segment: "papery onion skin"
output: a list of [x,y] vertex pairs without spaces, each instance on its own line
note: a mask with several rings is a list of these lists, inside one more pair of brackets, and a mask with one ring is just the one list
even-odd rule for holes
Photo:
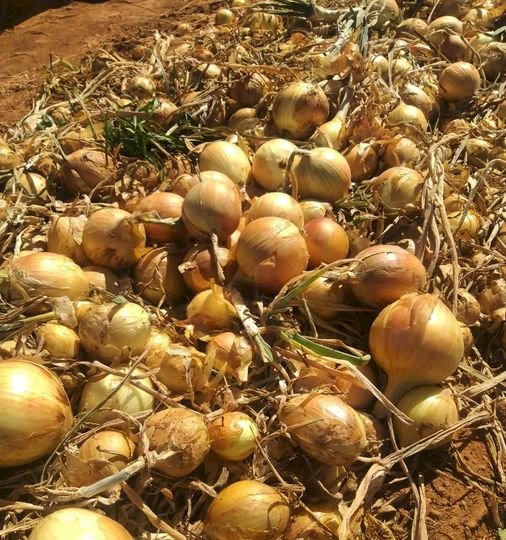
[[135,450],[135,444],[122,432],[110,430],[104,430],[93,434],[80,445],[79,450],[79,456],[83,461],[96,460],[108,461],[118,470],[122,470],[132,458]]
[[[218,276],[214,264],[211,246],[204,244],[198,244],[188,251],[180,268],[184,281],[189,288],[198,293],[211,288],[211,281],[218,282]],[[218,262],[222,268],[226,280],[232,277],[232,262],[229,258],[229,250],[218,246],[217,253]]]
[[253,359],[253,351],[249,342],[245,337],[229,332],[223,332],[213,337],[209,342],[206,351],[206,367],[211,367],[217,370],[225,369],[225,372],[235,378],[240,382],[247,382],[248,378],[248,369]]
[[73,419],[69,400],[60,381],[56,375],[44,367],[33,362],[14,358],[0,361],[0,409],[2,413],[0,420],[0,467],[14,467],[31,463],[54,450],[70,429]]
[[[338,534],[338,529],[342,519],[337,509],[331,505],[325,504],[310,507],[312,515],[306,512],[301,512],[294,515],[290,526],[285,536],[285,540],[329,540],[329,529],[337,538]],[[326,527],[324,528],[318,524],[322,524]]]
[[242,461],[251,455],[254,451],[256,447],[256,440],[259,434],[258,427],[252,418],[241,412],[235,411],[233,412],[226,412],[221,416],[215,419],[208,424],[209,435],[211,442],[211,450],[222,459],[233,461]]
[[373,190],[378,193],[380,200],[384,206],[387,213],[392,213],[396,214],[401,210],[409,214],[416,212],[419,208],[422,189],[424,181],[421,175],[417,172],[407,167],[393,167],[386,170],[377,177],[373,184]]
[[264,188],[270,191],[275,191],[283,187],[285,170],[291,154],[298,149],[293,143],[287,140],[278,138],[267,141],[260,146],[253,157],[252,166],[252,173],[257,183]]
[[64,255],[73,260],[80,266],[86,265],[88,261],[82,246],[82,233],[87,220],[86,216],[82,215],[76,217],[64,216],[60,216],[53,219],[48,230],[48,236],[47,251]]
[[278,217],[286,219],[294,224],[300,229],[303,227],[304,221],[302,210],[296,200],[288,194],[275,192],[265,194],[254,200],[251,207],[246,215],[246,224],[262,217]]
[[332,216],[332,206],[328,203],[321,201],[308,199],[298,202],[302,210],[304,219],[304,223],[308,223],[310,221],[314,219]]
[[216,171],[225,175],[237,185],[244,185],[249,179],[251,168],[250,162],[247,155],[242,151],[240,147],[232,143],[225,141],[215,141],[206,146],[200,155],[199,160],[199,167],[201,171]]
[[371,177],[376,171],[378,163],[378,156],[373,146],[368,143],[359,143],[351,148],[344,156],[350,167],[352,182],[359,182]]
[[291,279],[295,278],[306,268],[308,260],[308,254],[305,242],[297,227],[286,219],[274,217],[262,217],[246,225],[237,243],[236,258],[241,272],[247,281],[262,291],[276,293]]
[[[181,217],[182,210],[183,198],[179,194],[159,191],[153,193],[142,200],[136,207],[136,212],[155,212],[162,219],[172,218],[176,219]],[[149,223],[143,223],[148,244],[161,244],[178,241],[179,235],[175,226],[171,226],[163,224]]]
[[243,480],[234,483],[223,489],[213,501],[210,506],[204,521],[204,530],[208,540],[280,540],[288,526],[290,518],[290,511],[288,502],[280,492],[273,488],[255,480]]
[[403,103],[401,103],[388,114],[388,123],[395,124],[409,122],[418,125],[424,132],[427,128],[428,122],[423,111],[417,107]]
[[77,150],[66,156],[62,169],[62,176],[63,182],[73,193],[80,194],[90,194],[94,189],[112,182],[115,171],[115,167],[112,157],[107,155],[102,151],[84,148]]
[[63,508],[50,514],[37,523],[29,536],[29,540],[55,540],[59,539],[88,540],[134,540],[134,537],[119,523],[99,513],[81,508]]
[[309,263],[310,267],[316,267],[322,264],[326,264],[346,258],[349,250],[349,240],[344,229],[332,219],[326,217],[310,221],[306,223],[304,228],[306,244],[309,255]]
[[352,463],[365,449],[367,442],[364,428],[358,413],[337,396],[324,394],[302,394],[286,402],[280,413],[280,420],[286,424],[291,437],[299,444],[303,452],[319,462],[329,465],[344,465]]
[[426,269],[418,258],[399,246],[391,245],[376,245],[365,249],[354,257],[364,263],[357,268],[357,278],[351,281],[350,285],[355,296],[363,303],[372,307],[381,308],[397,300],[405,294],[423,290],[427,280]]
[[404,137],[396,138],[389,142],[384,151],[382,156],[382,160],[389,168],[400,166],[410,167],[416,165],[420,159],[420,153],[415,142],[408,138]]
[[209,433],[203,418],[200,414],[185,408],[178,408],[172,407],[159,411],[148,419],[145,425],[145,430],[149,443],[149,448],[160,454],[169,450],[173,450],[174,454],[156,461],[153,466],[154,469],[172,478],[178,478],[188,475],[202,463],[210,449]]
[[47,323],[37,328],[37,337],[39,341],[43,341],[43,346],[49,353],[52,357],[61,358],[77,358],[79,351],[79,337],[74,330],[62,324],[54,323]]
[[457,62],[451,64],[442,71],[439,80],[439,88],[441,96],[447,101],[454,102],[472,98],[481,86],[481,78],[479,72],[475,66],[467,62]]
[[472,325],[478,322],[481,314],[481,306],[477,299],[465,289],[459,289],[458,292],[456,318],[465,325]]
[[236,321],[237,313],[234,306],[225,298],[224,291],[221,287],[215,286],[210,289],[198,293],[187,306],[186,311],[188,322],[203,331],[207,331],[220,330],[233,327]]

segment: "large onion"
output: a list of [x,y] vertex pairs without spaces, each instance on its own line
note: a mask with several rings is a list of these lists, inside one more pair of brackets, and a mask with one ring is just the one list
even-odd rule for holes
[[274,217],[263,217],[249,223],[241,234],[237,243],[236,258],[241,272],[247,281],[262,291],[275,293],[279,291],[287,281],[299,275],[306,267],[308,260],[308,254],[304,239],[295,225],[286,219]]
[[61,170],[63,183],[72,191],[77,194],[90,194],[95,188],[112,183],[113,176],[115,173],[115,165],[112,157],[107,155],[102,151],[90,149],[79,149],[66,156],[65,161]]
[[249,415],[236,411],[234,412],[226,412],[208,424],[209,435],[211,442],[211,450],[217,455],[223,459],[231,461],[241,461],[245,459],[254,452],[257,442],[257,438],[259,434],[258,428],[254,420]]
[[204,521],[205,525],[204,531],[209,540],[277,540],[281,539],[289,523],[290,517],[289,503],[279,491],[261,482],[254,480],[243,480],[232,484],[221,491],[211,504]]
[[251,207],[246,215],[246,224],[262,217],[278,217],[286,219],[294,224],[300,229],[304,226],[304,219],[302,211],[297,201],[287,194],[275,192],[265,194],[254,200]]
[[391,111],[388,116],[388,121],[390,124],[409,123],[417,125],[424,131],[427,129],[428,124],[427,119],[423,111],[418,108],[418,107],[404,103],[401,103]]
[[52,220],[51,224],[48,230],[48,238],[47,249],[49,252],[58,253],[66,256],[73,260],[80,266],[87,264],[87,260],[82,245],[82,233],[87,220],[86,216],[81,215],[76,217],[63,216],[59,216]]
[[[155,213],[159,218],[164,219],[170,218],[175,219],[181,217],[182,210],[183,198],[175,193],[157,191],[140,201],[136,208],[136,212],[144,213],[151,212]],[[180,235],[175,225],[150,223],[144,223],[145,232],[148,243],[153,244],[162,244],[176,241]]]
[[248,181],[251,170],[251,166],[247,155],[242,151],[240,147],[232,143],[225,141],[216,141],[207,145],[200,155],[199,160],[199,167],[201,171],[216,171],[225,175],[237,185],[243,185]]
[[344,229],[332,219],[325,217],[309,221],[304,227],[306,244],[309,255],[309,266],[316,267],[323,263],[326,264],[346,258],[349,248],[349,242],[348,237]]
[[376,178],[373,184],[373,189],[379,196],[380,200],[385,208],[385,212],[391,214],[396,214],[401,210],[409,214],[415,212],[419,207],[422,189],[424,180],[420,174],[411,168],[405,167],[393,167],[386,170]]
[[12,467],[30,463],[53,451],[71,427],[73,418],[69,400],[59,379],[51,372],[39,364],[14,358],[0,361],[0,409],[2,413],[0,417],[0,467]]
[[428,26],[427,31],[427,37],[428,41],[437,47],[441,45],[445,38],[445,37],[454,33],[462,34],[463,30],[463,24],[460,20],[453,16],[443,16],[433,20]]
[[229,332],[223,332],[213,337],[206,348],[206,367],[218,370],[223,370],[240,382],[246,382],[248,379],[248,370],[253,358],[253,351],[249,342],[245,337]]
[[442,72],[439,79],[439,90],[441,95],[446,101],[453,102],[472,98],[481,86],[481,80],[479,72],[475,66],[467,62],[456,62],[445,68]]
[[272,139],[262,144],[255,153],[252,164],[252,172],[255,179],[260,186],[270,191],[275,191],[283,187],[285,170],[289,160],[290,156],[297,148],[293,143],[284,139]]
[[[186,284],[195,292],[200,292],[205,290],[211,288],[211,281],[218,282],[218,273],[213,258],[212,247],[205,244],[197,244],[185,255],[183,263],[180,267],[180,271]],[[228,248],[218,247],[217,252],[217,256],[218,262],[222,268],[226,280],[230,278],[233,270]]]

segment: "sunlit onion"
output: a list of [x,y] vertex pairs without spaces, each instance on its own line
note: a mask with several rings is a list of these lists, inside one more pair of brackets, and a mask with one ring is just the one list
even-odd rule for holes
[[254,200],[246,216],[246,224],[263,217],[277,217],[286,219],[301,229],[304,224],[304,220],[302,211],[297,201],[287,194],[278,192],[269,192]]
[[251,166],[248,157],[238,145],[225,141],[216,141],[207,145],[199,157],[199,167],[201,171],[215,171],[220,172],[225,175],[237,185],[243,185],[248,181],[251,170]]
[[[178,194],[158,191],[141,200],[136,208],[136,212],[143,213],[153,212],[156,218],[165,219],[176,219],[181,217],[182,210],[183,198]],[[179,236],[178,231],[175,225],[167,224],[144,223],[144,227],[147,241],[150,244],[163,244],[176,241]]]
[[390,141],[386,147],[382,159],[387,167],[393,167],[402,166],[411,167],[417,164],[420,159],[420,152],[415,142],[408,138],[404,137],[397,137]]
[[481,86],[481,78],[479,72],[475,66],[467,62],[457,62],[451,64],[442,71],[439,80],[439,90],[441,95],[446,101],[453,102],[472,98]]
[[107,268],[99,266],[83,266],[83,271],[89,282],[92,288],[101,289],[116,295],[120,293],[122,289],[119,277],[113,272]]
[[188,322],[203,331],[208,331],[224,329],[233,327],[236,321],[237,314],[234,306],[226,299],[223,289],[215,285],[211,289],[205,290],[197,294],[187,306],[186,311]]
[[249,342],[245,337],[229,332],[223,332],[213,337],[206,348],[206,367],[218,370],[224,370],[226,374],[233,376],[238,382],[246,382],[248,379],[248,370],[253,358],[253,351]]
[[424,180],[420,174],[411,168],[402,167],[393,167],[386,170],[375,179],[373,186],[374,191],[378,194],[381,202],[384,206],[387,214],[397,214],[400,210],[410,214],[416,212],[419,207]]
[[37,337],[39,341],[43,343],[43,348],[48,351],[51,357],[58,358],[77,358],[79,351],[79,337],[75,331],[65,325],[56,323],[47,323],[37,328]]
[[368,143],[359,143],[351,148],[344,156],[350,168],[352,181],[358,182],[373,176],[377,168],[378,162],[378,156],[373,146]]
[[211,450],[222,459],[233,461],[242,461],[251,455],[254,451],[256,447],[259,434],[258,428],[254,420],[249,416],[240,412],[226,412],[221,416],[216,418],[208,424],[209,433],[211,444]]
[[330,504],[310,506],[311,514],[301,511],[294,516],[285,537],[286,540],[299,540],[303,539],[312,540],[325,540],[329,539],[329,531],[331,531],[336,538],[338,535],[338,529],[342,519],[339,512],[336,507]]
[[325,320],[329,320],[335,317],[339,312],[340,305],[344,305],[346,297],[344,289],[341,283],[333,281],[324,277],[320,277],[304,289],[303,296],[310,311],[317,316]]
[[304,226],[306,244],[309,255],[309,266],[316,267],[323,263],[326,264],[346,258],[349,248],[349,241],[344,229],[332,219],[326,217],[310,221]]
[[325,217],[330,217],[332,214],[332,206],[328,203],[321,201],[308,199],[298,202],[302,210],[305,224],[312,220]]
[[293,143],[284,139],[272,139],[262,144],[255,153],[252,163],[252,172],[254,177],[258,184],[270,191],[275,191],[283,187],[285,170],[291,155],[297,148]]
[[[218,284],[218,276],[213,255],[211,246],[204,244],[198,244],[190,249],[185,256],[182,264],[179,268],[185,283],[195,292],[200,292],[210,288],[213,281]],[[233,269],[232,262],[229,257],[229,250],[218,246],[217,253],[218,262],[222,269],[226,279],[231,278]]]
[[463,30],[463,23],[458,18],[451,16],[443,16],[433,20],[429,25],[427,29],[427,37],[428,41],[437,47],[439,47],[445,38],[452,33],[462,34]]
[[417,125],[424,131],[427,129],[428,123],[424,112],[418,108],[412,105],[408,105],[404,103],[401,103],[390,112],[388,116],[388,122],[391,124],[408,123]]
[[255,106],[266,93],[269,89],[270,85],[269,79],[264,75],[259,72],[253,72],[240,79],[231,86],[230,91],[230,96],[243,106],[248,107]]
[[92,190],[112,183],[114,175],[116,171],[113,158],[101,151],[92,149],[85,148],[77,150],[66,156],[64,163],[61,170],[62,180],[66,187],[76,194],[90,194]]

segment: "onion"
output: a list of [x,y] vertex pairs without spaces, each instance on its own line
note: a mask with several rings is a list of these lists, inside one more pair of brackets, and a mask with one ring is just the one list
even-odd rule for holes
[[424,112],[418,108],[401,102],[401,103],[390,112],[388,116],[388,122],[391,124],[408,123],[417,125],[424,131],[427,129],[428,123]]
[[66,187],[76,194],[90,194],[92,190],[101,186],[111,184],[116,170],[113,158],[101,151],[87,148],[77,150],[66,156],[61,169],[62,180]]
[[115,295],[120,294],[122,289],[119,277],[113,272],[107,268],[99,266],[83,266],[83,271],[92,288],[101,289]]
[[476,67],[469,63],[465,62],[458,62],[451,64],[442,71],[439,80],[439,89],[441,97],[447,101],[453,102],[472,98],[481,86],[481,80],[480,75]]
[[[415,443],[421,439],[431,435],[440,430],[450,427],[460,419],[457,407],[450,390],[441,388],[437,386],[422,386],[406,392],[397,404],[399,409],[414,421],[414,424],[408,425],[399,421],[397,417],[394,417],[394,427],[401,447],[405,447]],[[451,434],[446,440],[427,446],[428,449],[436,448],[447,444],[451,439]]]
[[244,122],[252,120],[258,119],[257,112],[255,108],[244,107],[239,109],[231,115],[229,119],[227,124],[229,128],[235,129],[239,129],[239,126]]
[[372,0],[367,7],[367,23],[375,30],[383,29],[389,22],[397,20],[400,16],[400,10],[396,0]]
[[494,38],[492,35],[484,33],[477,33],[469,42],[470,47],[475,51],[479,53],[484,47],[490,43],[494,42]]
[[285,170],[291,154],[298,149],[293,143],[284,139],[271,139],[261,145],[254,155],[252,163],[252,174],[259,185],[270,191],[275,191],[283,187]]
[[153,80],[148,77],[140,75],[137,75],[130,80],[128,86],[128,92],[130,96],[135,97],[141,99],[146,98],[151,98],[154,94],[156,90],[156,86]]
[[477,238],[483,223],[482,217],[475,210],[469,209],[465,211],[452,212],[448,215],[448,219],[453,235],[456,239],[467,240],[472,240]]
[[29,536],[29,540],[52,540],[68,538],[75,540],[133,540],[133,538],[123,526],[117,522],[99,513],[81,508],[68,507],[55,511],[44,518],[36,525]]
[[234,325],[237,314],[234,306],[225,298],[223,288],[214,285],[211,289],[203,291],[197,294],[188,305],[186,309],[187,319],[189,323],[194,325],[199,329],[203,331],[209,331],[229,328]]
[[498,279],[492,279],[488,282],[486,287],[478,294],[477,299],[480,305],[482,312],[487,315],[491,315],[498,309],[506,307],[506,280],[500,278]]
[[106,461],[112,464],[118,470],[122,470],[132,458],[135,450],[135,444],[125,434],[118,431],[104,430],[94,434],[85,441],[79,448],[79,457],[85,461],[95,460]]
[[306,512],[300,512],[294,515],[290,527],[285,536],[285,540],[299,540],[303,539],[312,540],[328,540],[329,536],[328,529],[332,532],[334,537],[338,538],[338,529],[342,519],[336,507],[329,505],[321,505],[310,507],[311,515]]
[[410,167],[417,164],[420,159],[420,152],[415,142],[408,138],[404,137],[396,137],[387,144],[382,159],[385,164],[389,167],[394,167],[401,166]]
[[[159,219],[165,219],[169,218],[176,219],[181,217],[182,210],[183,198],[179,194],[157,191],[142,200],[137,206],[135,210],[140,213],[151,212],[155,213]],[[180,235],[175,226],[168,224],[144,223],[144,227],[148,244],[162,244],[177,241]]]
[[81,268],[70,259],[62,255],[52,253],[38,252],[13,259],[9,265],[10,294],[13,299],[32,298],[39,296],[46,296],[52,298],[57,298],[65,296],[73,300],[85,298],[89,291],[89,283]]
[[183,204],[182,218],[190,234],[198,237],[205,238],[213,234],[217,235],[219,239],[224,240],[232,234],[239,224],[242,212],[240,195],[239,191],[233,182],[229,180],[225,181],[205,180],[190,190],[184,199]]
[[349,248],[349,241],[344,229],[332,219],[324,217],[310,221],[304,226],[306,244],[309,255],[309,266],[316,267],[323,263],[326,264],[346,258]]
[[277,132],[281,136],[296,139],[303,140],[312,135],[316,128],[326,121],[329,113],[329,103],[325,94],[321,88],[313,84],[302,82],[293,82],[284,87],[276,96],[274,99],[272,110],[272,119]]
[[357,268],[357,277],[351,283],[351,288],[355,296],[363,303],[371,307],[382,308],[395,301],[405,294],[419,291],[423,289],[426,283],[427,277],[425,268],[418,258],[403,248],[393,245],[374,245],[360,252],[355,258],[364,263]]
[[110,303],[96,306],[88,310],[81,320],[79,326],[79,334],[82,345],[89,355],[109,363],[118,360],[124,360],[132,356],[141,354],[144,350],[150,334],[151,327],[148,313],[138,304],[127,302],[122,304]]
[[478,322],[481,314],[481,308],[477,299],[465,289],[458,289],[458,300],[456,316],[458,320],[466,325],[470,326]]
[[178,478],[188,475],[202,463],[209,451],[210,447],[209,432],[201,415],[188,409],[171,407],[160,411],[156,413],[148,419],[145,425],[145,432],[149,441],[149,449],[156,452],[160,457],[153,465],[154,469],[172,478]]
[[[205,290],[211,288],[212,281],[218,283],[218,277],[213,259],[212,248],[205,244],[198,244],[190,249],[184,258],[183,264],[179,268],[186,285],[195,292],[200,292]],[[232,265],[229,256],[229,250],[218,246],[217,251],[218,264],[222,267],[227,282],[232,276]]]
[[417,18],[406,18],[397,25],[397,31],[398,35],[418,36],[418,34],[425,35],[428,30],[428,24],[423,19]]
[[216,171],[225,175],[237,185],[242,185],[248,182],[251,171],[251,166],[248,157],[238,145],[225,141],[215,141],[206,146],[200,155],[199,160],[199,167],[201,171]]
[[146,345],[146,351],[150,351],[150,354],[155,352],[162,351],[166,349],[172,344],[172,340],[168,334],[163,331],[156,328],[151,328],[150,335],[148,341]]
[[253,419],[249,416],[240,412],[226,412],[221,416],[216,418],[208,424],[209,433],[211,444],[211,450],[222,459],[233,461],[242,461],[251,455],[255,450],[259,433],[258,427]]
[[340,111],[334,118],[324,123],[317,128],[310,140],[314,144],[319,147],[325,147],[336,148],[340,147],[346,134],[346,123]]
[[430,43],[439,48],[446,36],[450,35],[450,31],[458,34],[462,34],[464,29],[463,24],[460,20],[452,16],[443,16],[433,20],[429,25],[427,31],[427,38]]
[[37,336],[38,340],[43,342],[43,348],[48,351],[51,357],[60,358],[76,358],[79,353],[79,337],[74,330],[62,324],[54,323],[47,323],[37,328]]
[[444,39],[440,46],[440,51],[449,61],[454,62],[468,60],[470,55],[470,51],[469,47],[467,43],[463,37],[459,35],[447,35]]
[[221,67],[213,63],[209,63],[205,62],[207,63],[202,63],[196,66],[194,75],[197,80],[201,79],[212,80],[216,79],[220,76],[222,72]]
[[373,190],[378,194],[387,214],[396,214],[401,210],[409,214],[416,212],[419,208],[422,189],[424,181],[421,175],[411,168],[399,166],[401,167],[393,167],[386,170],[376,178],[373,184]]
[[330,217],[332,214],[332,206],[328,203],[316,200],[309,199],[300,201],[299,204],[302,210],[304,218],[304,223],[308,223],[310,220],[326,217]]
[[172,192],[184,198],[191,188],[198,184],[201,181],[197,175],[182,174],[175,179],[172,184]]
[[219,8],[215,15],[215,23],[217,26],[224,25],[228,25],[232,24],[235,20],[235,15],[231,10],[224,8]]
[[248,370],[253,358],[253,351],[249,342],[245,337],[229,332],[225,332],[215,335],[208,344],[206,350],[206,367],[211,367],[215,369],[224,370],[227,374],[233,376],[238,382],[247,382],[248,378]]
[[437,384],[456,370],[463,356],[463,343],[461,330],[458,322],[450,310],[433,294],[420,294],[412,293],[402,297],[382,310],[371,326],[369,337],[370,349],[374,360],[388,376],[388,383],[383,393],[394,402],[404,391],[415,386],[426,384]]
[[335,282],[324,277],[319,277],[304,290],[303,296],[307,303],[309,310],[314,314],[322,319],[327,320],[333,319],[339,312],[339,306],[345,304],[345,292],[343,286],[339,282]]
[[364,428],[361,420],[357,413],[341,399],[335,395],[313,394],[302,394],[288,401],[280,411],[280,420],[286,424],[291,437],[298,443],[304,453],[318,461],[330,465],[344,465],[352,463],[365,449],[367,442]]
[[241,105],[247,107],[252,107],[256,105],[267,92],[270,86],[270,82],[268,78],[259,72],[254,72],[242,78],[232,85],[230,89],[230,96]]
[[78,265],[82,266],[87,264],[87,260],[82,245],[82,235],[84,227],[87,222],[87,216],[81,215],[76,217],[60,216],[53,218],[48,230],[48,238],[47,249],[49,252],[58,253],[67,257],[75,261]]
[[145,249],[146,236],[143,225],[134,222],[131,218],[131,214],[123,210],[112,208],[97,210],[90,217],[83,230],[82,244],[85,254],[93,264],[106,267],[116,271],[133,266],[141,257]]
[[483,47],[480,52],[481,58],[483,63],[482,67],[486,77],[492,81],[496,80],[506,72],[506,44],[501,42],[494,43],[494,42]]
[[404,103],[413,106],[422,111],[426,119],[429,119],[438,112],[438,107],[435,99],[432,95],[416,85],[410,83],[406,83],[403,88],[400,94]]
[[260,290],[265,292],[276,293],[290,280],[301,274],[308,264],[308,253],[304,239],[295,225],[286,219],[274,217],[262,217],[246,225],[237,243],[236,258],[241,272],[248,282]]
[[297,201],[290,196],[284,193],[275,192],[267,193],[256,199],[254,201],[246,216],[246,224],[263,217],[277,217],[286,219],[301,229],[304,224],[304,220],[302,211]]
[[82,391],[79,407],[80,413],[87,413],[94,411],[88,419],[94,423],[103,424],[117,417],[114,409],[130,415],[153,410],[155,399],[149,390],[153,390],[153,385],[150,379],[142,369],[135,369],[132,373],[130,378],[135,380],[139,384],[146,388],[146,390],[137,387],[128,380],[122,384],[123,379],[127,372],[127,368],[123,367],[118,370],[122,375],[111,374],[100,374],[89,377]]
[[350,168],[351,174],[351,180],[355,182],[359,182],[372,176],[377,169],[378,161],[378,156],[371,143],[360,143],[353,146],[344,156]]
[[254,12],[249,19],[248,23],[252,33],[265,32],[274,32],[281,28],[283,23],[281,18],[277,15],[263,12],[259,11],[260,12]]
[[0,409],[2,413],[0,417],[0,467],[13,467],[30,463],[53,451],[70,429],[73,419],[69,400],[59,379],[52,372],[40,365],[29,361],[14,358],[0,361]]
[[49,194],[47,188],[47,181],[45,177],[37,173],[24,171],[18,178],[14,176],[6,183],[4,193],[8,196],[11,192],[14,197],[19,197],[22,195],[20,200],[26,201],[28,199],[39,199],[45,201],[49,201]]
[[0,170],[6,170],[13,169],[21,164],[21,159],[16,153],[16,152],[11,149],[6,145],[0,144]]
[[206,537],[210,540],[280,540],[288,526],[290,518],[290,510],[288,502],[279,491],[261,482],[254,480],[244,480],[234,483],[223,489],[213,501],[210,506],[204,521],[204,530]]
[[294,169],[294,175],[297,182],[298,193],[303,198],[316,198],[333,204],[347,195],[351,185],[351,170],[346,160],[340,153],[333,149],[329,148],[314,148],[307,154],[302,156],[299,162]]
[[142,297],[153,304],[158,304],[163,301],[164,304],[172,304],[180,302],[184,299],[188,291],[182,276],[179,271],[178,267],[182,261],[182,254],[176,250],[169,248],[157,248],[150,251],[143,256],[135,267],[134,276],[136,287]]

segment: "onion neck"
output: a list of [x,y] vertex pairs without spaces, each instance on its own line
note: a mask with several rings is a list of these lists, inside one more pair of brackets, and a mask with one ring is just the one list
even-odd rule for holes
[[[410,384],[401,380],[397,380],[393,377],[389,377],[387,384],[385,388],[382,392],[385,397],[391,402],[395,405],[406,391],[410,388]],[[387,410],[379,400],[373,408],[373,415],[379,419],[385,418],[387,414]]]

